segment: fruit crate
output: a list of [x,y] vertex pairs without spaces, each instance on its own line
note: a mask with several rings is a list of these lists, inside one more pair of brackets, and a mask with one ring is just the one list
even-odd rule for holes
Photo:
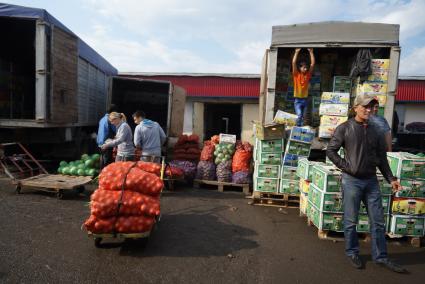
[[274,192],[278,192],[279,188],[279,179],[275,178],[265,178],[255,177],[254,180],[254,191],[264,192],[268,192],[270,193]]
[[297,180],[298,180],[298,176],[296,175],[297,169],[298,168],[294,167],[282,166],[280,178],[284,179]]
[[425,180],[401,179],[400,182],[402,186],[402,190],[397,192],[396,195],[398,197],[406,197],[421,198],[425,198]]
[[303,142],[291,141],[290,139],[287,144],[285,149],[285,153],[299,156],[308,157],[310,153],[311,147],[311,145]]
[[284,146],[284,139],[261,140],[259,140],[257,139],[258,151],[260,151],[260,153],[266,153],[268,152],[279,153],[283,152]]
[[350,96],[349,92],[340,93],[338,92],[323,92],[321,97],[321,101],[322,103],[337,104],[349,104],[350,100]]
[[[299,158],[303,158],[302,156],[295,155],[293,154],[285,153],[282,163],[283,166],[296,167],[298,166],[298,162]],[[307,157],[303,157],[305,158]]]
[[318,165],[314,165],[312,169],[312,183],[316,185],[319,189],[325,192],[340,192],[341,188],[342,172],[334,167],[332,166]]
[[276,165],[260,164],[256,164],[255,169],[255,175],[256,177],[269,178],[280,178],[280,165]]
[[405,152],[391,152],[387,154],[388,160],[391,170],[395,176],[401,179],[425,179],[425,158],[412,154]]
[[279,153],[261,153],[258,160],[259,164],[276,165],[280,165],[282,160],[282,154],[281,152]]
[[312,183],[308,180],[300,178],[299,183],[299,189],[300,193],[309,194],[310,188],[310,184]]
[[391,219],[390,228],[390,233],[394,235],[404,236],[421,237],[425,235],[425,217],[418,217],[402,215],[392,215]]
[[299,195],[299,182],[296,180],[285,179],[281,179],[280,182],[279,193],[281,193],[293,195]]
[[288,140],[306,143],[309,144],[311,144],[315,136],[315,131],[310,128],[304,127],[298,127],[294,126],[290,131],[289,138]]
[[319,162],[310,161],[306,158],[300,158],[298,161],[297,172],[297,176],[304,179],[311,180],[311,175],[310,173],[312,168],[315,164],[319,164]]
[[395,214],[416,215],[425,215],[425,199],[411,198],[394,197],[392,204],[392,213]]

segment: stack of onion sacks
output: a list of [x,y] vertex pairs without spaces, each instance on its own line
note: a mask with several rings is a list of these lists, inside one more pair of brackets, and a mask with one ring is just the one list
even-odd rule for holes
[[151,230],[155,222],[155,218],[160,215],[160,202],[159,197],[164,185],[162,180],[158,176],[160,172],[160,165],[152,163],[140,162],[117,162],[111,164],[104,168],[99,176],[99,188],[92,194],[90,206],[91,214],[84,224],[85,228],[90,232],[99,234],[104,233],[143,233]]

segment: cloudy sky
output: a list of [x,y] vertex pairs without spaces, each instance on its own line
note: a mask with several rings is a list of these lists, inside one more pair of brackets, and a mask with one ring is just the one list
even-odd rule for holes
[[271,26],[290,24],[334,20],[375,22],[400,24],[402,53],[400,71],[401,75],[425,75],[425,0],[345,0],[263,0],[217,0],[213,1],[193,0],[60,0],[15,0],[8,3],[46,9],[84,40],[122,72],[198,72],[231,73],[259,73],[261,60],[264,50],[271,44]]

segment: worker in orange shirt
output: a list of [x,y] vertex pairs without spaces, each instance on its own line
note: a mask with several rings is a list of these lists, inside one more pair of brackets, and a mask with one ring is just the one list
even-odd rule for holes
[[295,52],[292,61],[292,71],[294,90],[294,96],[295,100],[294,104],[295,112],[297,116],[297,126],[303,126],[303,121],[305,112],[307,107],[307,103],[308,93],[309,84],[315,64],[315,59],[313,49],[309,48],[308,50],[310,55],[310,64],[309,68],[306,60],[301,60],[297,65],[298,56],[301,49],[296,47]]

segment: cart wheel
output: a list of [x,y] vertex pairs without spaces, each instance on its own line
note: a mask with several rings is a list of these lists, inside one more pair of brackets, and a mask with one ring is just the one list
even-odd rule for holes
[[94,243],[95,247],[100,248],[101,246],[101,244],[102,238],[94,238]]
[[56,195],[58,199],[63,199],[64,198],[64,194],[62,189],[60,189],[58,190]]
[[15,188],[15,190],[16,194],[20,194],[21,192],[21,186],[19,185],[18,184]]

